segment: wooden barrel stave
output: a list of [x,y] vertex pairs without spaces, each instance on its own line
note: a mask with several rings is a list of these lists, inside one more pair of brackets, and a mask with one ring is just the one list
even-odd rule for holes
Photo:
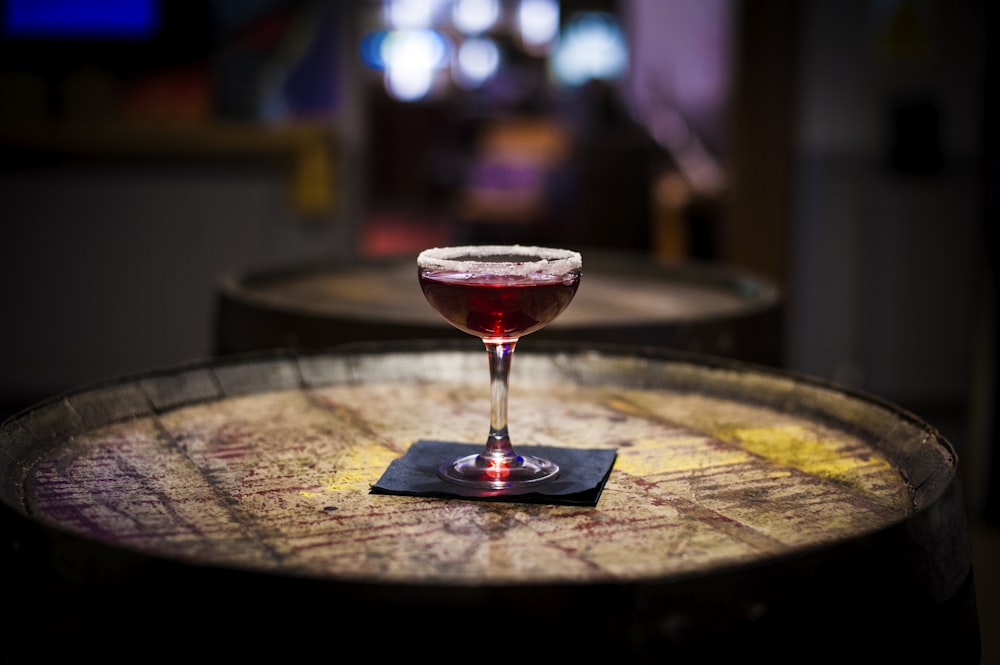
[[[676,264],[660,262],[641,254],[589,251],[585,253],[583,282],[571,306],[556,321],[532,335],[533,339],[577,343],[646,345],[687,350],[776,366],[782,364],[784,300],[777,286],[760,276],[728,266],[693,262]],[[220,356],[277,348],[316,350],[347,343],[417,339],[456,339],[457,332],[432,310],[419,290],[414,257],[367,258],[337,263],[309,263],[232,273],[222,276],[216,300],[216,350]]]

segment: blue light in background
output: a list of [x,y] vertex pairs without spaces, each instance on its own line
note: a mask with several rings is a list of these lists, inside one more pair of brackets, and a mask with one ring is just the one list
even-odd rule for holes
[[568,23],[551,59],[551,66],[554,77],[562,85],[579,86],[592,79],[611,80],[620,77],[628,67],[628,43],[617,19],[611,14],[604,12],[580,12]]
[[359,47],[359,54],[363,63],[373,69],[381,71],[385,69],[386,65],[382,53],[383,44],[389,34],[389,30],[376,30],[366,33],[362,38]]
[[153,36],[158,27],[160,18],[158,0],[6,0],[3,4],[3,34],[8,37],[89,38],[147,38]]

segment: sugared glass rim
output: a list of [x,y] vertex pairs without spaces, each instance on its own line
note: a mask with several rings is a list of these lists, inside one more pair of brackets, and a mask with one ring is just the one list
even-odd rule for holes
[[[486,265],[490,274],[517,275],[529,275],[540,272],[558,275],[582,268],[582,256],[577,252],[565,249],[547,247],[514,245],[466,245],[460,246],[437,247],[424,250],[417,257],[418,267],[425,270],[437,270],[453,272],[471,272],[483,271]],[[537,256],[537,260],[515,262],[490,260],[489,256],[512,255]],[[478,260],[470,257],[482,256],[485,260]],[[454,257],[466,257],[459,261]]]

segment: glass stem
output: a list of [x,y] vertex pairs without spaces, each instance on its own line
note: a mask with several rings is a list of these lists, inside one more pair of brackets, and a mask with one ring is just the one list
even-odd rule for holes
[[490,433],[481,457],[494,461],[506,460],[508,464],[515,463],[517,456],[513,449],[508,433],[507,416],[509,377],[512,359],[516,344],[516,341],[493,342],[489,340],[485,342],[489,357],[491,389]]

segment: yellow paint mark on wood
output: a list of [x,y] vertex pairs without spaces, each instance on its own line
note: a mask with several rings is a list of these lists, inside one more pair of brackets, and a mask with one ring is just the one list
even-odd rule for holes
[[745,450],[779,464],[797,469],[814,476],[847,482],[857,477],[860,472],[870,473],[895,472],[887,461],[868,452],[863,455],[854,455],[843,450],[836,442],[821,439],[808,429],[795,423],[778,426],[731,428],[715,433],[720,439],[736,443]]
[[360,490],[367,492],[370,485],[376,482],[383,472],[398,455],[395,451],[380,445],[354,447],[346,450],[339,459],[336,473],[326,482],[324,489],[329,492],[355,491]]

